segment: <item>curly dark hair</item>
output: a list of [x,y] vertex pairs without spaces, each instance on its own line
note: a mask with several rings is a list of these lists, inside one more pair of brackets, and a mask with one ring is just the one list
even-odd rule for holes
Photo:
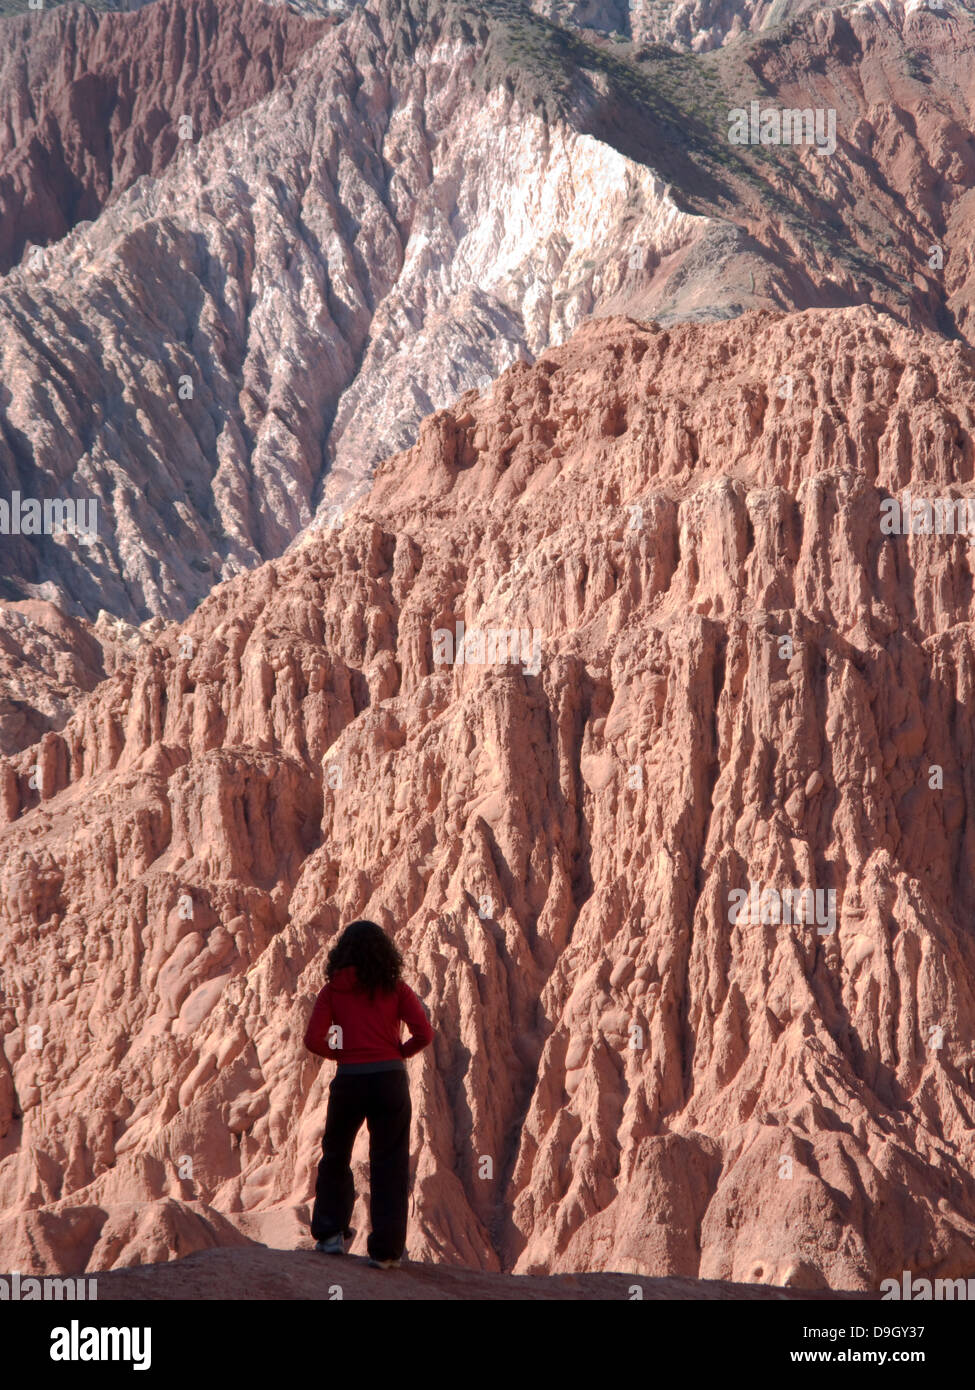
[[326,979],[330,981],[338,970],[351,966],[355,968],[359,986],[374,996],[377,990],[393,991],[400,980],[403,962],[399,950],[378,924],[368,920],[357,920],[348,925],[342,932],[329,953],[326,966]]

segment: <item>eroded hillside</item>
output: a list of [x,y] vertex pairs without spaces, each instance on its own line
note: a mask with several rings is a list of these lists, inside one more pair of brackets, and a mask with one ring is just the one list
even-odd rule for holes
[[[66,728],[2,767],[0,878],[4,1049],[0,1088],[0,1244],[9,1267],[136,1264],[175,1240],[180,1203],[203,1203],[233,1227],[308,1201],[329,1071],[302,1049],[303,1026],[337,928],[367,914],[393,930],[438,1036],[414,1063],[412,1257],[518,1272],[607,1269],[832,1288],[872,1288],[903,1269],[965,1274],[975,1225],[972,887],[972,554],[966,534],[886,534],[880,523],[890,499],[972,497],[972,350],[857,308],[661,328],[618,319],[595,324],[426,421],[412,450],[389,461],[341,525],[214,592],[182,627],[168,627],[98,688]],[[809,892],[830,910],[801,922],[731,911],[753,884],[755,893]],[[463,666],[445,643],[465,623]]]

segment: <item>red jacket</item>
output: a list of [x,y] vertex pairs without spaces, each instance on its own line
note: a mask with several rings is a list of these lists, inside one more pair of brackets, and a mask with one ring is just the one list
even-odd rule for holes
[[[393,992],[377,991],[374,998],[359,988],[355,968],[350,966],[337,971],[332,981],[326,984],[318,996],[304,1038],[305,1046],[317,1055],[348,1063],[361,1063],[409,1058],[431,1042],[433,1031],[417,995],[401,980]],[[332,1047],[327,1037],[334,1024],[341,1028],[341,1047]],[[400,1041],[401,1022],[406,1022],[411,1036],[404,1042]]]

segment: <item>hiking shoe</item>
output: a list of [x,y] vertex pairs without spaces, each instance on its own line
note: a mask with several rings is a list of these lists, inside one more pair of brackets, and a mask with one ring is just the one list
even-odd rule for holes
[[401,1258],[385,1260],[378,1260],[369,1256],[367,1263],[370,1267],[385,1270],[401,1267]]
[[342,1233],[338,1233],[333,1236],[325,1240],[321,1240],[317,1241],[314,1248],[316,1252],[335,1255],[346,1255],[346,1243]]

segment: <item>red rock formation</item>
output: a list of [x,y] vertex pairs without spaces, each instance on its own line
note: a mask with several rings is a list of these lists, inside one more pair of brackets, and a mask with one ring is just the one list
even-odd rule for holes
[[36,599],[0,604],[0,754],[14,754],[36,742],[48,731],[61,729],[84,698],[105,676],[125,664],[137,648],[166,626],[158,619],[150,619],[138,629],[102,611],[95,624],[66,616],[51,602]]
[[101,644],[86,630],[88,625],[65,617],[56,607],[42,601],[0,604],[0,753],[15,753],[35,742],[49,729],[61,728],[78,702],[80,694],[91,690],[107,674]]
[[[780,169],[770,180],[772,187],[816,220],[819,237],[806,240],[801,259],[817,284],[831,283],[852,299],[861,297],[952,336],[960,334],[971,342],[975,276],[970,220],[975,184],[975,27],[970,10],[893,0],[884,4],[870,2],[843,9],[835,8],[807,17],[781,35],[764,37],[752,46],[748,62],[761,82],[762,104],[836,111],[837,149],[829,159],[775,147]],[[770,202],[764,194],[752,207],[754,234],[768,244]]]
[[[478,32],[458,31],[458,13],[406,0],[376,0],[324,34],[262,102],[242,83],[243,111],[193,141],[156,176],[139,180],[96,218],[0,280],[0,502],[15,494],[96,502],[97,538],[4,536],[9,598],[42,596],[90,619],[102,608],[128,621],[183,617],[219,581],[280,553],[313,518],[326,471],[343,493],[365,480],[373,463],[414,441],[419,419],[522,356],[532,356],[634,287],[658,303],[682,252],[699,239],[708,222],[680,213],[653,171],[580,134],[565,116],[542,121],[481,70],[492,26],[482,14]],[[211,62],[246,41],[233,4],[222,0]],[[129,55],[133,21],[148,22],[155,5],[142,14],[105,16],[97,29]],[[644,263],[628,266],[632,239],[639,238]],[[152,91],[166,92],[166,71],[153,70]]]
[[263,98],[328,27],[328,21],[298,17],[285,7],[271,8],[257,0],[157,0],[136,13],[98,14],[84,5],[59,6],[44,13],[3,20],[0,50],[0,274],[18,262],[26,245],[43,246],[57,240],[79,222],[94,220],[103,208],[144,175],[157,176],[181,150],[179,120],[190,118],[195,140]]
[[[2,23],[12,42],[0,94],[16,146],[8,159],[37,159],[15,179],[28,204],[52,216],[45,169],[58,189],[58,236],[78,216],[98,216],[0,278],[0,493],[98,501],[98,539],[4,536],[5,598],[44,597],[76,615],[181,620],[220,581],[278,555],[313,521],[365,484],[375,463],[414,443],[421,419],[520,360],[531,361],[591,317],[625,314],[658,320],[727,317],[753,306],[797,308],[870,302],[912,325],[970,334],[975,22],[969,12],[910,10],[899,0],[802,17],[793,27],[696,58],[612,52],[547,25],[519,5],[473,6],[457,0],[368,0],[336,24],[223,0],[159,1],[136,14],[95,17],[76,9]],[[728,113],[759,94],[768,105],[836,109],[836,152],[826,159],[808,148],[731,146]],[[173,107],[191,106],[196,137],[173,159]]]
[[[393,930],[437,1026],[436,1044],[413,1063],[415,1192],[410,1255],[492,1271],[605,1270],[863,1290],[904,1269],[970,1275],[975,1214],[972,890],[972,555],[964,535],[882,534],[880,504],[887,495],[972,495],[974,354],[861,309],[751,315],[732,323],[664,328],[606,320],[424,422],[416,447],[386,464],[342,526],[214,592],[188,621],[139,648],[64,727],[0,768],[0,959],[4,1037],[0,1068],[0,1207],[45,1222],[52,1260],[74,1209],[114,1213],[131,1264],[133,1204],[202,1202],[242,1228],[259,1214],[300,1208],[310,1193],[329,1071],[303,1052],[300,1038],[334,932],[354,915],[372,915]],[[836,893],[835,930],[732,918],[732,896],[750,886]],[[435,634],[463,620],[472,631],[538,631],[541,659],[436,666]]]

